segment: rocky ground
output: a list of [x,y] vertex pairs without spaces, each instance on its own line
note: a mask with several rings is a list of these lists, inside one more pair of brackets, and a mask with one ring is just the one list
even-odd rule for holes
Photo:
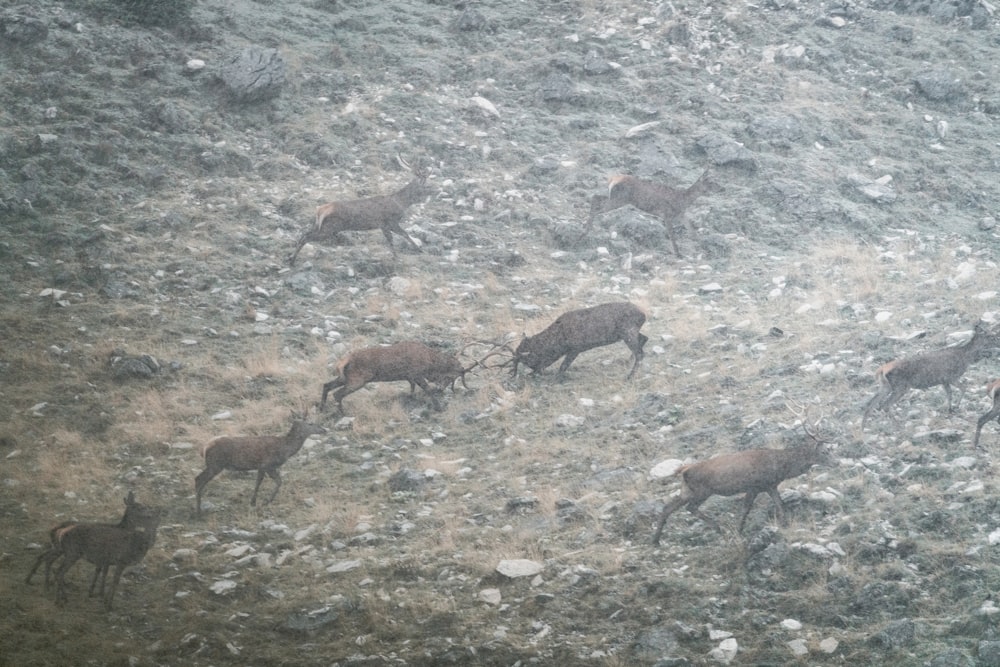
[[[1000,199],[1000,27],[993,3],[963,1],[690,3],[355,1],[146,3],[136,0],[41,1],[0,6],[0,517],[2,664],[600,665],[769,664],[1000,665],[1000,508],[992,463],[1000,435],[989,423],[978,451],[971,444],[976,418],[990,406],[981,388],[1000,373],[995,353],[972,365],[953,413],[940,387],[909,394],[893,419],[877,412],[863,432],[859,420],[881,362],[963,341],[978,320],[1000,322],[995,220]],[[647,356],[631,382],[628,350],[620,344],[581,354],[564,378],[480,368],[436,410],[402,383],[371,386],[345,399],[346,416],[314,407],[339,358],[358,347],[418,338],[474,360],[499,342],[540,331],[563,310],[626,298],[646,310]],[[649,544],[658,510],[678,485],[650,474],[663,460],[697,460],[738,449],[802,444],[806,426],[829,443],[831,461],[783,484],[789,525],[779,525],[762,497],[739,535],[740,501],[716,496],[702,507],[723,525],[722,535],[683,510],[670,518],[660,547]],[[155,547],[124,576],[112,613],[85,595],[91,565],[76,565],[64,608],[26,575],[55,523],[68,519],[117,520],[128,491],[165,512]],[[195,516],[193,485],[202,444],[217,434],[278,434],[288,429],[290,411],[308,409],[328,429],[282,467],[284,483],[273,505],[249,507],[254,473],[225,473],[207,485],[204,515]],[[430,166],[428,197],[403,222],[421,249],[388,248],[379,232],[346,232],[338,245],[308,244],[294,268],[286,260],[322,202],[392,192],[411,179],[396,157]],[[687,208],[675,257],[661,221],[627,206],[585,228],[590,202],[612,173],[630,173],[684,188],[706,171],[720,187]]]

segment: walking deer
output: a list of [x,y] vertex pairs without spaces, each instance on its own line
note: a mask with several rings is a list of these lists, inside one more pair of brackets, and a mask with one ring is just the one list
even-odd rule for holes
[[706,460],[679,468],[673,476],[681,476],[683,484],[682,493],[664,506],[652,541],[654,545],[658,545],[665,524],[669,516],[682,506],[686,506],[689,511],[721,533],[721,528],[717,522],[701,512],[700,506],[713,495],[729,496],[744,493],[743,511],[739,526],[739,533],[743,531],[746,519],[757,496],[765,491],[773,500],[779,520],[784,523],[784,509],[777,486],[783,481],[803,474],[814,465],[824,462],[828,456],[824,444],[817,439],[814,443],[779,450],[769,449],[755,449],[720,455]]
[[[607,196],[594,195],[591,200],[591,207],[584,234],[591,229],[594,219],[598,216],[627,205],[631,205],[645,212],[660,218],[666,226],[674,254],[681,257],[675,235],[674,223],[683,217],[685,211],[698,197],[720,189],[705,170],[694,183],[687,188],[676,188],[628,175],[618,174],[610,176],[608,180],[609,187]],[[693,228],[688,221],[687,226],[693,232]]]
[[[64,555],[61,543],[61,538],[69,528],[83,524],[77,521],[65,521],[49,530],[50,547],[39,555],[24,582],[30,584],[33,576],[41,564],[45,563],[44,582],[44,590],[48,592],[49,586],[51,569],[55,561]],[[148,508],[135,501],[134,494],[131,490],[124,500],[126,509],[122,519],[116,524],[101,524],[132,530],[137,529],[144,517],[150,512]],[[96,567],[94,574],[87,596],[92,596],[99,577],[101,582],[100,593],[103,598],[105,583],[108,567]]]
[[395,255],[392,239],[392,233],[400,235],[410,246],[419,251],[419,247],[401,227],[401,221],[410,206],[422,200],[426,195],[426,180],[429,174],[426,166],[419,164],[411,168],[405,161],[399,160],[402,165],[412,170],[414,178],[402,188],[391,194],[351,200],[329,202],[318,207],[315,224],[301,236],[288,264],[294,265],[299,253],[306,243],[313,242],[325,243],[333,242],[338,234],[345,231],[364,231],[381,229],[387,243]]
[[888,412],[893,405],[912,388],[923,389],[939,385],[944,387],[948,400],[948,413],[953,411],[951,385],[958,381],[971,363],[975,361],[989,348],[998,345],[1000,338],[995,330],[991,330],[982,322],[977,322],[972,337],[964,344],[921,353],[891,361],[881,366],[875,374],[879,389],[866,405],[861,424],[863,430],[871,412],[876,409]]
[[55,575],[57,587],[57,600],[61,605],[67,601],[65,581],[65,574],[80,558],[84,558],[96,566],[105,576],[111,565],[116,567],[109,593],[104,594],[104,575],[101,579],[101,594],[105,609],[110,611],[121,575],[126,566],[140,562],[155,542],[157,530],[160,520],[160,509],[136,507],[131,515],[132,527],[122,527],[105,524],[75,524],[67,526],[58,531],[56,538],[63,555],[63,560]]
[[328,432],[325,428],[307,421],[307,413],[300,417],[293,413],[293,422],[290,430],[285,436],[222,436],[214,438],[203,447],[202,454],[205,461],[205,468],[195,479],[197,514],[201,515],[201,500],[204,486],[224,470],[248,471],[257,470],[257,478],[250,505],[255,507],[258,491],[266,474],[275,481],[275,487],[265,504],[272,502],[281,487],[282,480],[278,469],[292,456],[298,452],[308,437]]

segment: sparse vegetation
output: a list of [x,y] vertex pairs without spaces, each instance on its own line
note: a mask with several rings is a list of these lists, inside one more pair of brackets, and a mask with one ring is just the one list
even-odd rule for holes
[[[995,592],[1000,575],[996,429],[986,424],[978,452],[971,447],[977,420],[990,406],[980,387],[1000,375],[993,350],[965,372],[966,397],[948,414],[944,391],[911,392],[896,403],[897,418],[859,427],[875,369],[888,360],[948,346],[947,334],[998,319],[997,264],[998,22],[980,3],[720,3],[283,2],[120,3],[116,0],[37,1],[0,8],[0,585],[1,664],[312,665],[596,665],[715,664],[726,638],[738,642],[734,664],[945,664],[950,650],[986,666],[997,653]],[[645,359],[632,379],[625,345],[598,347],[581,354],[563,378],[478,367],[440,413],[400,385],[369,385],[348,398],[348,415],[313,414],[329,430],[282,463],[287,483],[274,504],[250,507],[255,473],[228,472],[209,483],[207,497],[222,508],[194,519],[200,445],[222,433],[273,434],[286,432],[288,410],[316,402],[349,351],[403,341],[517,341],[569,310],[613,301],[642,304]],[[721,537],[690,513],[674,513],[659,548],[648,545],[667,492],[646,475],[661,460],[701,461],[740,449],[780,449],[795,428],[792,401],[819,415],[835,462],[782,483],[788,526],[777,526],[763,501],[753,506],[739,535],[739,501],[712,496],[701,509],[725,528]],[[22,580],[50,543],[48,529],[65,521],[116,521],[129,491],[164,510],[154,546],[123,574],[111,613],[86,596],[89,568],[68,570],[64,608]],[[392,256],[376,233],[345,233],[336,245],[286,261],[322,203],[389,194],[403,185],[395,155],[426,156],[428,193],[408,208],[402,227],[422,248]],[[608,211],[587,230],[588,206],[614,172],[683,188],[708,164],[721,189],[701,196],[677,226],[678,259],[662,221],[627,206]],[[249,44],[279,48],[289,70],[281,96],[235,105],[218,89],[217,68]],[[156,356],[162,370],[145,378],[117,374],[107,360],[115,349]],[[531,559],[539,574],[513,579],[496,571],[499,559]]]

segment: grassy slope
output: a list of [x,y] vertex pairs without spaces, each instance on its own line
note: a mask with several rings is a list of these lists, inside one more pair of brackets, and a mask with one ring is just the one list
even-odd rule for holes
[[[963,24],[865,6],[841,30],[825,25],[814,2],[775,11],[731,3],[686,14],[690,39],[670,44],[670,16],[639,26],[654,10],[642,3],[479,4],[495,30],[455,32],[453,7],[423,3],[201,3],[195,29],[173,33],[118,24],[79,5],[41,3],[20,9],[50,22],[49,39],[35,46],[3,46],[3,200],[32,199],[35,215],[7,214],[0,225],[0,371],[5,462],[2,507],[4,658],[10,664],[210,664],[252,661],[320,665],[364,655],[370,664],[510,663],[534,657],[548,664],[637,664],[671,654],[699,662],[716,645],[708,626],[734,633],[746,662],[787,662],[790,638],[807,638],[811,661],[912,664],[952,645],[972,655],[991,622],[977,611],[996,587],[1000,564],[986,537],[999,522],[988,452],[967,469],[948,462],[969,451],[970,423],[985,406],[976,389],[997,370],[989,359],[969,371],[969,397],[949,416],[938,388],[912,398],[910,419],[898,428],[880,418],[864,436],[855,430],[876,364],[900,353],[946,344],[945,336],[995,309],[996,236],[976,226],[996,205],[996,40]],[[222,475],[206,491],[215,508],[200,522],[192,514],[198,445],[217,433],[283,431],[289,410],[315,401],[336,357],[357,346],[413,337],[452,342],[537,331],[564,309],[615,298],[630,298],[647,309],[651,352],[636,382],[626,385],[627,351],[620,345],[582,355],[565,380],[481,373],[437,415],[393,384],[359,392],[344,402],[353,420],[288,463],[276,505],[250,512],[251,475]],[[840,493],[837,502],[796,504],[790,528],[757,540],[707,534],[683,512],[672,519],[661,549],[648,547],[651,501],[667,491],[644,480],[652,463],[778,441],[801,402],[837,443],[842,463],[785,485]],[[702,236],[682,235],[685,261],[604,227],[577,246],[566,241],[607,172],[663,169],[659,178],[690,183],[709,161],[695,141],[706,132],[721,132],[752,149],[758,169],[720,168],[725,191],[689,211]],[[82,593],[89,566],[77,566],[70,604],[61,610],[22,580],[49,525],[69,517],[111,519],[129,487],[167,510],[159,544],[120,589],[116,612],[106,616]],[[407,180],[392,164],[395,152],[432,156],[437,194],[410,217],[427,249],[391,258],[378,235],[350,235],[350,246],[318,250],[300,272],[283,269],[293,240],[321,200],[386,191]],[[247,43],[279,45],[291,69],[289,87],[278,101],[249,108],[225,101],[212,76],[182,74],[190,56],[216,63]],[[180,364],[152,381],[116,381],[105,362],[115,346]],[[912,84],[928,62],[955,68],[967,94],[955,103],[929,102]],[[764,141],[747,130],[752,120],[777,114],[799,118],[805,133],[792,141]],[[895,652],[868,641],[887,621],[901,617],[920,622],[919,639]],[[893,176],[897,202],[874,205],[849,185],[853,173]],[[505,581],[492,570],[505,557],[545,560],[543,582]],[[539,81],[565,70],[577,82],[577,100],[539,102]],[[311,635],[285,630],[287,615],[329,606],[337,619]],[[386,480],[401,468],[439,472],[414,493],[391,493]],[[582,59],[591,48],[621,68],[601,77],[581,74]],[[772,573],[749,558],[762,541],[787,554]],[[805,44],[807,59],[769,62],[769,46]],[[847,555],[819,558],[793,545],[832,541]],[[715,499],[705,509],[732,524],[733,501]],[[650,133],[624,140],[626,129],[652,119],[663,121]],[[928,329],[927,339],[896,343],[872,334],[902,335]],[[496,119],[467,101],[476,93],[501,110]],[[503,607],[479,602],[481,589],[501,588]],[[537,497],[535,509],[507,513],[510,499]],[[84,23],[83,31],[54,27],[59,13]],[[767,522],[762,503],[750,520],[750,538]],[[912,43],[891,38],[892,26],[913,27]],[[331,575],[329,565],[355,558],[359,568]],[[532,165],[542,156],[566,162],[553,172]],[[226,596],[209,589],[223,577],[238,583]],[[235,565],[241,545],[264,560]],[[797,634],[777,626],[788,616],[805,624]],[[831,636],[841,643],[828,657],[818,643]],[[35,143],[38,132],[58,134],[55,146]],[[566,413],[586,418],[581,426],[560,426]],[[988,425],[983,442],[995,452],[996,432]],[[44,288],[66,290],[62,306]]]

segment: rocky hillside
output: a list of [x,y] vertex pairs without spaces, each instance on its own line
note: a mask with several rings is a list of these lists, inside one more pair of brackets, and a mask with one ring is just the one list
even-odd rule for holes
[[[1000,197],[1000,14],[986,0],[694,2],[235,1],[15,0],[0,7],[0,531],[3,664],[590,665],[768,664],[999,665],[1000,508],[992,462],[1000,431],[991,421],[974,449],[975,422],[991,405],[981,389],[1000,374],[995,347],[973,360],[951,410],[940,386],[909,393],[891,412],[860,421],[880,363],[967,340],[977,323],[1000,325],[996,220]],[[164,511],[155,546],[123,576],[112,612],[87,595],[91,564],[68,572],[69,601],[60,608],[31,566],[48,545],[48,528],[65,520],[117,521],[128,492]],[[659,547],[650,543],[660,509],[680,485],[659,471],[739,449],[807,445],[824,439],[825,463],[782,484],[786,525],[760,497],[740,534],[740,499],[714,496],[700,508],[722,531],[684,510],[670,516]],[[624,299],[645,310],[646,355],[632,381],[630,351],[620,343],[583,353],[566,372],[510,375],[502,345],[540,331],[566,310]],[[319,412],[320,390],[352,349],[414,339],[459,356],[467,367],[496,351],[434,409],[431,399],[401,383],[372,384]],[[294,409],[327,427],[284,465],[275,502],[250,507],[256,473],[225,472],[206,485],[201,516],[195,513],[194,477],[203,469],[199,448],[216,435],[285,433]],[[294,267],[287,260],[322,203],[392,193],[412,180],[414,167],[428,170],[425,195],[403,218],[412,245],[365,230],[305,245]],[[663,220],[633,207],[607,205],[611,174],[630,174],[683,190],[703,176],[714,184],[676,219],[677,256]]]

